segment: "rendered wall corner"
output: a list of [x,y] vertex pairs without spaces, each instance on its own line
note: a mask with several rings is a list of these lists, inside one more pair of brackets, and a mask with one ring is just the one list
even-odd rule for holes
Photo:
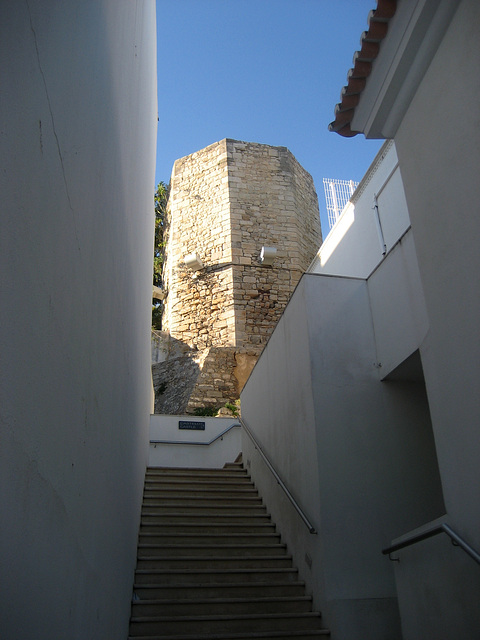
[[150,396],[150,331],[155,143],[157,118],[156,97],[155,7],[153,1],[105,0],[53,3],[30,0],[2,3],[0,26],[0,51],[2,83],[1,120],[1,181],[3,218],[0,255],[2,279],[1,342],[0,552],[3,556],[0,589],[1,636],[6,640],[74,639],[123,640],[127,633],[144,471],[147,458]]

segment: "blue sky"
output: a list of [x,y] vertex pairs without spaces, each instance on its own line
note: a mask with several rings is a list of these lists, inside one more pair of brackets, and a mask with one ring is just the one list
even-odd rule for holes
[[348,140],[327,131],[328,123],[333,120],[333,109],[337,103],[362,32],[367,29],[368,11],[376,6],[375,0],[157,0],[158,78],[159,125],[158,132],[156,181],[169,181],[174,161],[226,137],[235,139],[288,147],[302,165],[313,177],[319,199],[320,213],[325,236],[326,213],[323,186],[323,177],[360,181],[382,142],[367,140],[360,135]]

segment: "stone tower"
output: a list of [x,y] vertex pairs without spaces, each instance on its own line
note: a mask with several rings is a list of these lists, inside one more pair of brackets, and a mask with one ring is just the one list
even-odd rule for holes
[[[236,398],[281,315],[300,277],[309,265],[321,243],[318,202],[312,178],[301,166],[287,148],[225,139],[176,161],[172,172],[168,219],[168,235],[164,276],[165,299],[163,328],[171,337],[196,350],[199,376],[185,409],[220,404]],[[274,256],[272,264],[260,257],[264,246]],[[192,253],[200,259],[188,267]]]

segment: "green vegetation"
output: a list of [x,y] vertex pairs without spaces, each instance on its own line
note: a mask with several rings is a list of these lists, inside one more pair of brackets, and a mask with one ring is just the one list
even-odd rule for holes
[[[153,272],[153,286],[162,287],[162,273],[165,254],[167,219],[166,213],[170,187],[162,181],[158,183],[154,196],[155,210],[155,228],[154,249]],[[157,299],[153,299],[152,306],[152,329],[161,330],[161,320],[163,308],[162,302]]]
[[195,408],[193,411],[193,415],[197,416],[212,417],[216,416],[216,415],[218,411],[218,407],[198,407],[200,408]]
[[195,408],[192,413],[192,414],[196,416],[211,417],[216,417],[219,411],[223,408],[227,409],[232,413],[233,417],[240,417],[240,398],[234,402],[226,402],[223,406],[219,407],[205,407]]
[[224,406],[228,409],[233,413],[233,416],[238,417],[240,412],[240,401],[239,399],[234,402],[236,403],[227,402]]

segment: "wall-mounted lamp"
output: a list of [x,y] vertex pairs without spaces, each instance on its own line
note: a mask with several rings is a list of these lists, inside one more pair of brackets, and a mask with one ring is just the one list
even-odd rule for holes
[[260,258],[261,262],[265,266],[271,266],[276,256],[277,250],[275,247],[269,247],[263,246],[261,250]]
[[197,271],[203,268],[203,263],[197,253],[193,253],[184,257],[184,262],[187,268],[191,269],[192,270]]
[[163,300],[165,297],[165,293],[161,288],[154,285],[153,286],[153,297],[154,299]]

